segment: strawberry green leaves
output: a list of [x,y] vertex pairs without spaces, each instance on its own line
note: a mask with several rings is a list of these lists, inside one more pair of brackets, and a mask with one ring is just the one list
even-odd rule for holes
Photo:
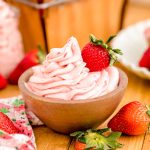
[[38,47],[38,53],[37,54],[40,65],[45,59],[45,53],[41,46],[41,45],[36,46]]
[[103,42],[100,38],[99,40],[92,34],[89,35],[90,41],[90,42],[96,45],[102,45],[103,43]]
[[146,105],[147,110],[146,113],[150,118],[150,106],[148,105]]
[[118,59],[117,54],[122,55],[123,54],[121,50],[119,49],[114,49],[109,45],[108,45],[116,35],[110,36],[106,42],[104,42],[100,39],[98,39],[92,34],[90,34],[89,39],[90,37],[90,42],[94,44],[95,45],[99,45],[106,49],[108,51],[110,58],[110,66],[112,66],[117,60]]
[[86,144],[86,148],[84,149],[89,150],[92,148],[92,150],[114,150],[118,148],[121,148],[122,146],[122,144],[118,143],[117,140],[121,135],[121,133],[119,132],[112,132],[108,134],[107,133],[107,137],[105,133],[109,131],[110,132],[110,129],[108,128],[104,128],[106,129],[102,129],[94,130],[96,129],[91,129],[84,131],[78,131],[71,134],[69,135],[72,137],[76,138],[76,141],[78,141],[82,143]]
[[110,147],[113,149],[120,148],[123,146],[123,145],[115,141],[121,136],[121,132],[112,132],[107,138],[108,143],[107,141],[107,143],[109,146]]
[[86,143],[84,135],[86,133],[83,131],[77,131],[75,132],[70,134],[71,137],[75,137],[77,141],[79,141],[83,143]]
[[110,36],[107,40],[106,43],[106,44],[110,43],[113,38],[117,36],[115,35]]

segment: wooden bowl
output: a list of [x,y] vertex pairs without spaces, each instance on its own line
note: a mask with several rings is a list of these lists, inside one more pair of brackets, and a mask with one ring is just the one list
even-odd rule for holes
[[58,132],[67,134],[73,132],[77,130],[82,130],[90,128],[94,128],[97,127],[107,119],[114,111],[123,97],[126,87],[127,87],[128,79],[126,75],[122,70],[118,69],[120,74],[120,80],[117,88],[113,91],[103,96],[92,99],[80,100],[70,101],[60,99],[48,98],[41,97],[37,95],[34,94],[26,88],[25,83],[33,73],[32,69],[28,70],[22,74],[19,80],[19,87],[21,91],[26,104],[29,109],[39,117],[42,122],[50,128]]

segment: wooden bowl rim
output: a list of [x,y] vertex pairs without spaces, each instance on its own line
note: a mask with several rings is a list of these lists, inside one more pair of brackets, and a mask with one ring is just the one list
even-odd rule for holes
[[117,95],[122,91],[126,89],[128,82],[128,78],[125,72],[122,70],[118,68],[117,68],[119,72],[120,78],[119,83],[117,88],[111,92],[109,92],[109,93],[102,96],[100,96],[96,98],[81,100],[68,100],[52,98],[47,98],[40,96],[37,95],[28,90],[26,86],[25,87],[25,83],[29,78],[29,76],[31,76],[33,72],[32,68],[31,68],[27,70],[21,75],[20,79],[19,77],[18,85],[21,92],[26,94],[27,95],[28,95],[34,99],[32,100],[36,100],[50,103],[61,104],[74,104],[87,103],[99,101],[103,101],[109,99],[109,98],[115,96],[113,95]]

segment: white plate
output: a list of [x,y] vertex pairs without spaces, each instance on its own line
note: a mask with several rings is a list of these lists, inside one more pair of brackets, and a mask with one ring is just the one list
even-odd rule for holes
[[138,63],[144,52],[147,49],[148,45],[148,44],[145,38],[144,34],[144,30],[149,27],[150,27],[150,20],[145,20],[147,21],[140,22],[120,31],[117,36],[112,42],[112,47],[114,48],[118,48],[122,50],[123,54],[121,57],[120,55],[118,60],[121,62],[122,66],[123,65],[128,69],[133,72],[137,75],[141,77],[146,79],[150,79],[150,72],[148,69],[141,67],[138,66]]

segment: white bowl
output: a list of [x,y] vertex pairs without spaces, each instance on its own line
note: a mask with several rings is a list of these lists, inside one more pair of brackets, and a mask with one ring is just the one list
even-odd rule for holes
[[127,28],[120,31],[117,36],[112,42],[112,47],[114,48],[118,48],[122,50],[123,54],[121,57],[120,55],[118,60],[119,60],[121,64],[134,73],[139,76],[146,79],[150,79],[150,72],[148,69],[141,67],[138,66],[138,63],[144,52],[147,49],[148,45],[148,44],[144,35],[144,30],[149,27],[150,27],[150,20],[145,20],[147,21],[143,21],[130,26]]

